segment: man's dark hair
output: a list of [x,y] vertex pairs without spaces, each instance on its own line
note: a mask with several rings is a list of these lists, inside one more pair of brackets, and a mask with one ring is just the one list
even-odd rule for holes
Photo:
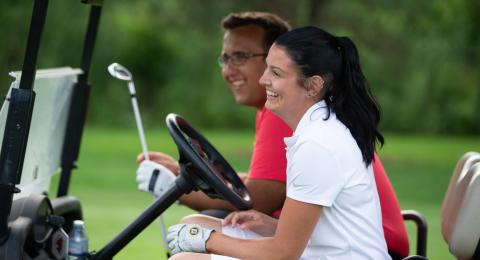
[[253,25],[257,26],[261,28],[265,31],[264,42],[264,48],[267,52],[277,37],[287,32],[291,29],[289,23],[278,16],[274,14],[265,12],[242,12],[240,13],[232,13],[228,15],[222,20],[221,25],[224,30],[229,30],[237,28],[242,26]]

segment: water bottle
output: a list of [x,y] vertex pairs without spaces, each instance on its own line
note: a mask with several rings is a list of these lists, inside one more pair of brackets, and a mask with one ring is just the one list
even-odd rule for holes
[[85,231],[84,224],[83,220],[74,220],[73,227],[70,233],[69,243],[68,258],[70,260],[86,260],[88,252],[88,238]]

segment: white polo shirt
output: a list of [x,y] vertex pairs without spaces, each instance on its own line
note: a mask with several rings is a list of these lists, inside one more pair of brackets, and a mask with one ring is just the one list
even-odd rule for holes
[[323,206],[323,210],[301,259],[390,259],[383,233],[380,206],[373,173],[371,165],[366,167],[360,150],[348,128],[331,113],[329,119],[325,120],[327,113],[325,101],[320,101],[309,109],[301,119],[292,137],[285,138],[287,154],[287,197],[299,201]]

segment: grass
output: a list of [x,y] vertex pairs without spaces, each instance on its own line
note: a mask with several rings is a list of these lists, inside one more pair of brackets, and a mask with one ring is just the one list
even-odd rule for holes
[[[135,179],[135,158],[140,151],[139,139],[135,129],[107,129],[87,128],[83,137],[78,170],[74,171],[69,193],[76,196],[82,201],[87,231],[90,239],[90,250],[98,250],[115,236],[152,202],[152,196],[137,191]],[[480,138],[407,136],[386,134],[387,144],[379,153],[395,189],[403,209],[414,209],[420,212],[427,218],[429,225],[427,253],[430,259],[453,259],[440,233],[440,206],[456,161],[464,152],[477,149],[480,145]],[[230,162],[237,171],[247,170],[253,141],[253,132],[210,131],[203,133]],[[153,223],[114,258],[116,259],[165,259],[158,223]],[[161,150],[177,157],[176,147],[165,129],[146,132],[150,150]],[[163,214],[167,225],[175,224],[183,216],[194,212],[180,205],[174,205]],[[55,192],[57,177],[53,183],[51,193]],[[408,224],[409,233],[414,234],[413,226]],[[414,248],[415,243],[412,236],[410,248]]]

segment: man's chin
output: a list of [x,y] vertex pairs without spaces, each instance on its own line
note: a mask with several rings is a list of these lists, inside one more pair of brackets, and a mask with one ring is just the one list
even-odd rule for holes
[[260,99],[252,99],[251,97],[249,98],[245,96],[241,95],[234,95],[234,98],[237,104],[245,106],[252,107],[259,109],[263,108],[265,104],[265,101]]
[[248,101],[245,97],[238,95],[234,95],[235,102],[240,105],[248,105]]

